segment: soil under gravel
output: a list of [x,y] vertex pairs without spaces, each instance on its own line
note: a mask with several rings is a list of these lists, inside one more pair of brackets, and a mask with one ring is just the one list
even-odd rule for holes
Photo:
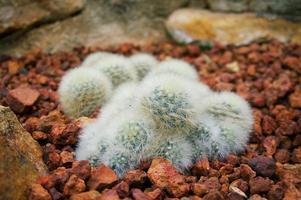
[[[250,198],[254,200],[259,199],[279,200],[284,199],[288,200],[301,199],[301,75],[301,46],[272,41],[263,43],[255,43],[241,47],[224,47],[217,45],[209,50],[203,51],[197,45],[179,46],[168,43],[139,47],[128,44],[105,50],[121,53],[127,55],[142,51],[150,52],[161,60],[169,56],[181,58],[195,65],[199,73],[201,80],[217,91],[227,90],[236,92],[252,104],[255,121],[254,129],[246,150],[239,155],[230,155],[223,161],[203,159],[194,165],[188,174],[183,176],[174,171],[172,166],[164,160],[156,159],[150,167],[150,162],[141,164],[140,170],[133,170],[126,174],[125,178],[117,180],[114,172],[104,166],[92,170],[87,161],[74,161],[74,150],[77,142],[80,128],[91,119],[87,118],[82,118],[75,120],[68,119],[60,110],[56,91],[61,78],[65,71],[78,65],[90,53],[101,49],[76,48],[71,52],[67,52],[52,54],[45,54],[39,50],[28,54],[18,59],[0,54],[0,104],[9,106],[16,112],[19,119],[23,125],[42,146],[44,153],[44,160],[50,171],[49,175],[42,177],[32,186],[30,199],[57,199],[138,199],[165,199],[178,197],[174,199],[226,199],[237,200]],[[31,92],[23,93],[32,101],[33,105],[26,105],[21,96],[13,100],[15,88],[21,91],[31,88]],[[16,101],[22,105],[16,106]]]

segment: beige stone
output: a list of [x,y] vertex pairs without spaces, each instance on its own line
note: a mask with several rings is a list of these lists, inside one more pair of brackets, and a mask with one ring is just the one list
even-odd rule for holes
[[31,184],[35,182],[37,177],[46,173],[46,167],[42,159],[42,153],[40,145],[35,141],[27,131],[22,127],[17,118],[14,114],[10,109],[6,107],[0,106],[0,189],[1,199],[6,199],[23,200],[27,199],[29,189]]
[[166,26],[169,33],[176,41],[187,43],[196,40],[215,42],[225,45],[229,44],[242,45],[250,43],[254,41],[263,40],[276,39],[285,42],[293,41],[297,43],[301,43],[300,35],[298,37],[298,31],[300,31],[301,23],[295,23],[280,19],[268,19],[256,16],[257,15],[249,13],[241,14],[237,14],[215,13],[208,11],[196,9],[181,9],[176,11],[170,16],[166,22]]

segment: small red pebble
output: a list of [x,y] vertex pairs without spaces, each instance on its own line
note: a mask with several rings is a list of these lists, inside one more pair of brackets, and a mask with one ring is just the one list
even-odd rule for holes
[[154,200],[145,194],[139,189],[134,188],[134,189],[131,190],[131,193],[134,199],[137,200]]
[[104,165],[100,165],[100,166],[92,170],[91,176],[87,184],[90,190],[96,190],[100,191],[106,188],[110,187],[115,184],[118,180],[118,178],[116,174],[113,170],[108,167]]
[[31,87],[25,86],[21,86],[17,88],[9,91],[7,98],[6,96],[6,101],[9,106],[14,112],[18,113],[22,113],[28,110],[37,100],[39,96],[40,95],[38,91],[30,88]]
[[71,195],[80,193],[85,191],[86,187],[84,180],[83,180],[79,178],[75,175],[72,175],[66,183],[63,191],[65,196],[71,196]]
[[33,184],[30,189],[30,191],[29,200],[50,200],[52,199],[50,195],[46,189],[44,188],[39,184]]

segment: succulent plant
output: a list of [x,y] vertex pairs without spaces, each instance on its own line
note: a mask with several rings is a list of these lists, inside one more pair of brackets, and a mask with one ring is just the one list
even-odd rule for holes
[[200,99],[202,94],[196,91],[196,86],[194,81],[191,81],[174,74],[162,74],[155,77],[151,76],[147,78],[141,83],[140,88],[140,93],[137,102],[137,106],[144,114],[152,119],[156,122],[157,128],[162,129],[170,129],[185,130],[192,123],[195,118],[196,113],[195,110]]
[[120,55],[111,53],[109,52],[97,52],[93,53],[87,56],[81,65],[83,67],[91,67],[95,66],[96,63],[104,59],[118,57],[120,57]]
[[175,165],[178,170],[182,171],[186,170],[191,163],[192,159],[192,150],[190,145],[185,139],[185,138],[180,135],[174,135],[172,136],[168,134],[162,133],[161,131],[157,131],[152,137],[152,139],[149,143],[146,149],[146,158],[162,157],[169,160]]
[[103,157],[103,162],[114,169],[120,176],[127,170],[137,166],[145,153],[145,149],[148,143],[153,132],[153,124],[138,113],[129,112],[125,112],[113,118],[119,122],[113,123],[106,131],[110,132],[113,136],[113,140]]
[[122,56],[116,56],[112,57],[110,56],[105,58],[98,61],[95,65],[91,66],[104,74],[108,77],[109,77],[112,82],[113,86],[116,87],[123,83],[131,81],[136,81],[137,79],[137,72],[130,66],[132,65],[130,61],[126,58]]
[[130,57],[130,60],[132,64],[132,66],[137,73],[138,80],[142,80],[149,72],[152,69],[156,67],[158,63],[157,59],[153,56],[149,54],[145,53],[139,53]]
[[60,102],[62,106],[64,112],[68,115],[75,118],[82,116],[88,116],[94,112],[98,108],[104,104],[111,95],[112,91],[112,85],[109,79],[105,76],[98,72],[93,69],[81,68],[75,68],[66,73],[63,77],[59,87],[58,91],[60,98]]
[[179,75],[183,77],[187,78],[191,80],[198,80],[198,74],[194,67],[188,63],[184,61],[177,59],[171,58],[173,59],[168,59],[163,61],[159,63],[159,65],[150,72],[148,76],[156,76],[159,74],[174,74]]

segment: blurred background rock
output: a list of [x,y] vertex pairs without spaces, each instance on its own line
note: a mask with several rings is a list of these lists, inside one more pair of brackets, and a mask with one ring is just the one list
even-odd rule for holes
[[[258,26],[256,20],[250,24],[254,27],[262,28],[257,32],[263,32],[267,40],[275,35],[266,30],[275,28],[274,32],[282,32],[275,38],[288,42],[300,42],[301,28],[301,0],[268,0],[264,1],[258,0],[0,0],[0,54],[5,54],[20,55],[28,51],[39,48],[47,52],[53,52],[65,50],[69,50],[76,46],[105,46],[129,42],[137,44],[142,44],[154,42],[159,42],[168,39],[165,24],[168,24],[168,16],[177,10],[185,8],[188,14],[187,9],[191,9],[196,13],[196,17],[192,17],[190,13],[186,18],[192,19],[197,17],[202,23],[190,23],[195,29],[202,30],[203,21],[212,18],[207,18],[207,14],[211,16],[212,12],[223,12],[223,14],[216,15],[214,19],[221,21],[231,28],[234,24],[227,24],[227,13],[237,13],[254,12],[253,18],[258,18],[261,24],[262,20],[267,20],[268,25]],[[190,30],[185,30],[191,38],[187,41],[200,40],[208,40],[216,42],[224,38],[215,37],[214,33],[212,37],[195,36],[195,33],[189,34]],[[166,27],[170,35],[179,42],[183,42],[182,38],[174,37],[173,31],[182,26],[178,26],[174,28]],[[279,18],[287,20],[289,29],[286,31],[286,21],[278,22],[274,24]],[[240,19],[242,23],[235,23],[236,26],[244,25],[243,20],[248,18],[244,18],[244,13]],[[238,45],[255,40],[253,38],[237,43]],[[219,26],[213,26],[213,32],[220,28]],[[183,18],[183,12],[180,12],[179,17]],[[210,10],[210,12],[203,12],[202,9]],[[214,20],[208,24],[216,24]],[[258,35],[262,39],[262,33]],[[234,42],[230,40],[226,44]],[[247,30],[245,25],[242,29]],[[199,12],[195,12],[196,8]]]

